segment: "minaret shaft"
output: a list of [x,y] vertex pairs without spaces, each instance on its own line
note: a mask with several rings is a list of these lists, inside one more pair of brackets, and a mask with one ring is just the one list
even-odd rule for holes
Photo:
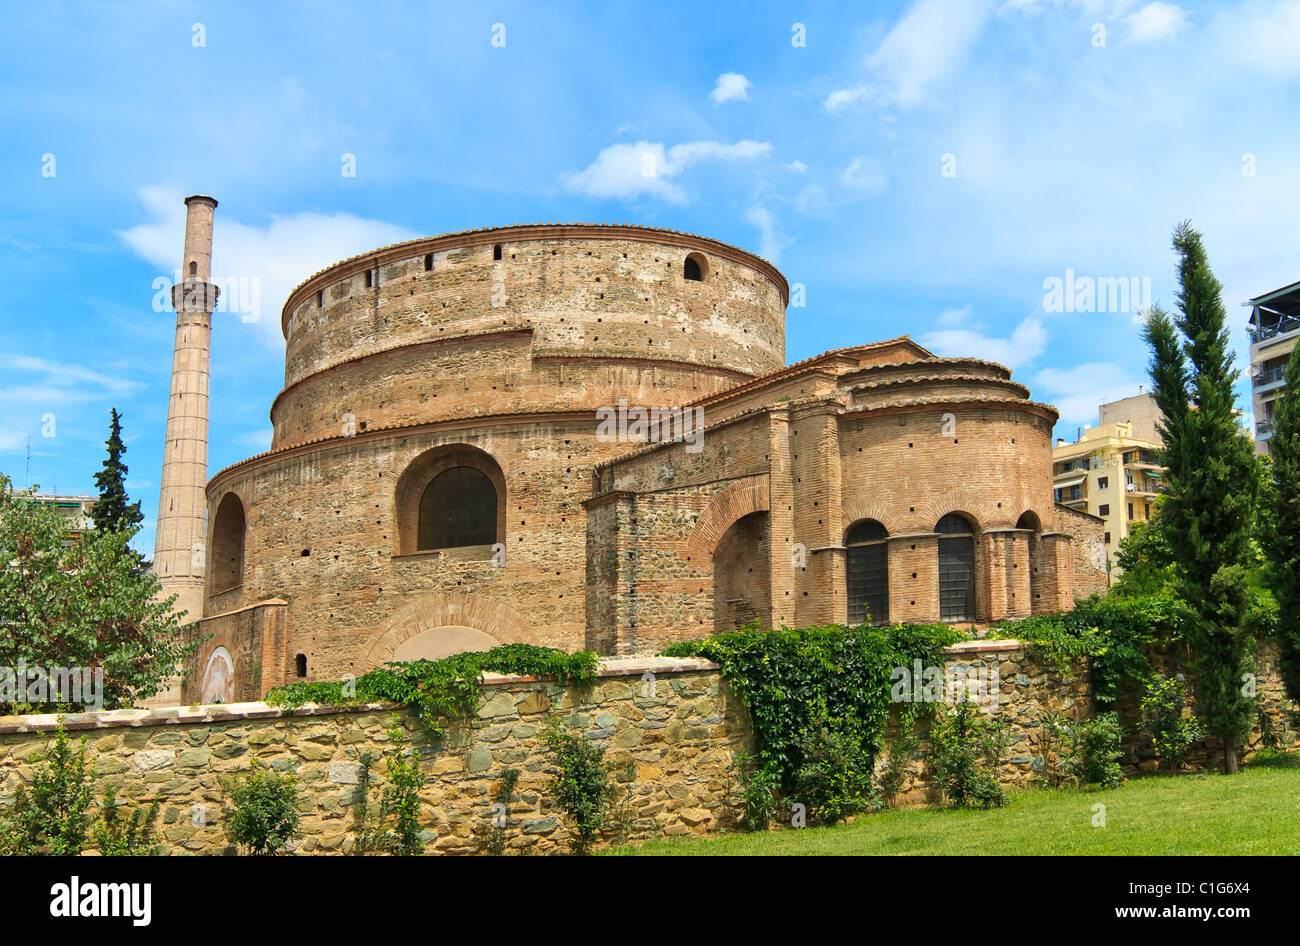
[[176,329],[153,569],[161,581],[164,595],[178,595],[174,610],[188,612],[184,619],[187,623],[202,618],[204,568],[206,561],[206,499],[211,319],[217,300],[217,288],[210,283],[212,229],[216,200],[205,196],[193,196],[186,199],[187,213],[181,282],[172,288],[172,298],[176,316]]

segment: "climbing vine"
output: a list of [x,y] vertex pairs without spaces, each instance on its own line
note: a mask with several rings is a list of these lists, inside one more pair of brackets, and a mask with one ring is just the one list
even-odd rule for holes
[[474,711],[481,689],[481,676],[486,671],[508,674],[556,677],[561,683],[586,682],[596,679],[597,656],[588,650],[570,654],[559,650],[515,642],[483,652],[461,653],[435,661],[425,660],[387,664],[350,681],[297,683],[274,688],[266,696],[267,703],[292,707],[310,703],[342,705],[388,702],[408,705],[415,711],[430,736],[437,737],[444,734],[440,722],[467,715]]
[[[735,632],[674,644],[663,652],[665,656],[696,656],[714,661],[749,711],[758,747],[753,764],[762,773],[760,784],[775,783],[789,799],[794,792],[816,796],[808,800],[822,820],[835,821],[871,802],[871,794],[866,787],[872,764],[880,749],[891,708],[891,677],[896,667],[911,668],[918,659],[926,666],[941,663],[943,647],[964,639],[963,634],[947,625],[897,625],[885,628],[829,626],[798,629],[782,628],[765,631],[755,624]],[[813,782],[840,785],[844,788],[812,791]]]

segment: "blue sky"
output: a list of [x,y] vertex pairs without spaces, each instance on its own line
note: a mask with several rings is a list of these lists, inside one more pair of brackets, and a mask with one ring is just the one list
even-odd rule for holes
[[[1148,278],[1154,300],[1173,306],[1172,227],[1186,217],[1204,232],[1243,357],[1247,298],[1300,277],[1300,0],[1231,4],[946,0],[842,5],[745,1],[730,4],[112,3],[10,6],[0,44],[0,470],[23,484],[29,436],[32,482],[66,493],[91,490],[112,405],[124,412],[131,491],[148,517],[137,546],[151,552],[175,317],[153,309],[155,279],[171,275],[180,258],[185,194],[218,197],[213,276],[257,285],[256,311],[218,313],[213,338],[210,474],[267,446],[269,405],[284,380],[278,310],[291,286],[339,258],[412,236],[520,222],[635,222],[704,234],[760,253],[805,287],[806,306],[788,310],[788,359],[907,333],[940,353],[998,359],[1061,413],[1060,436],[1095,419],[1097,403],[1138,392],[1147,358],[1132,311],[1044,311],[1051,278]],[[355,178],[342,174],[344,155],[355,155]]]

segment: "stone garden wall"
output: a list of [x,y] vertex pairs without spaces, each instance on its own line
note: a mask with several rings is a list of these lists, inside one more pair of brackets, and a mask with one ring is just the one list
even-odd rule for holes
[[[564,686],[537,678],[487,675],[476,716],[448,730],[443,740],[428,741],[413,715],[392,706],[279,708],[259,702],[88,713],[62,716],[63,726],[75,737],[85,735],[97,773],[96,796],[111,782],[129,805],[158,798],[163,801],[162,832],[171,854],[232,854],[222,828],[220,778],[257,761],[296,773],[302,783],[303,836],[295,848],[299,853],[346,854],[353,844],[352,812],[362,752],[391,752],[390,732],[396,725],[420,754],[427,779],[421,794],[429,853],[462,854],[483,852],[503,769],[520,770],[506,830],[511,853],[551,853],[565,850],[570,831],[547,791],[553,769],[538,735],[553,714],[605,745],[620,785],[619,824],[629,840],[713,831],[734,825],[732,753],[753,744],[746,712],[712,663],[695,658],[603,658],[598,680],[589,686]],[[1007,786],[1029,786],[1044,772],[1042,716],[1049,711],[1073,718],[1092,712],[1086,680],[1066,680],[1014,641],[972,641],[947,649],[947,671],[986,682],[997,669],[997,713],[1008,720],[1009,745],[999,774]],[[59,716],[0,717],[0,802],[8,804],[57,727]],[[934,802],[922,741],[897,800],[904,805]],[[1261,662],[1262,705],[1281,722],[1281,698],[1268,649]],[[1132,742],[1124,765],[1131,776],[1145,760]],[[382,760],[373,769],[378,782],[385,776]]]

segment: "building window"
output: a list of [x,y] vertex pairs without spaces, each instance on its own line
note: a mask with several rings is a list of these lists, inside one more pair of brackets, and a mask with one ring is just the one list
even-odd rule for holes
[[889,620],[888,555],[887,530],[880,522],[868,520],[855,526],[846,538],[847,552],[846,574],[847,582],[848,618],[849,624],[858,624],[867,621],[875,625],[887,624]]
[[197,275],[197,264],[194,260],[189,263],[189,273],[192,277]]
[[424,258],[424,271],[432,271],[433,267],[433,254],[426,254]]
[[1108,545],[1111,543],[1111,532],[1104,532],[1104,543]]
[[453,467],[435,476],[422,493],[419,504],[418,551],[494,544],[497,533],[497,496],[495,487],[486,474],[472,467]]
[[372,270],[367,270],[365,273],[365,284],[366,288],[373,288],[374,274]]
[[502,246],[499,244],[493,246],[493,257],[494,261],[498,261],[502,260],[503,256],[502,251]]
[[1144,504],[1144,520],[1150,520],[1150,504]]
[[1099,506],[1098,515],[1102,517],[1107,517],[1110,513],[1110,508],[1109,504],[1103,504]]
[[[218,505],[213,522],[208,586],[210,594],[218,594],[241,585],[244,562],[244,543],[246,527],[246,518],[243,504],[235,493],[227,493]],[[190,615],[191,619],[198,619],[196,615]]]
[[1128,518],[1131,520],[1134,516],[1134,507],[1132,503],[1128,503],[1127,506]]
[[1103,490],[1108,488],[1108,477],[1099,477],[1097,483],[1098,489]]
[[694,281],[704,281],[707,274],[707,262],[701,254],[695,253],[687,255],[684,265],[684,279]]
[[968,520],[959,514],[952,513],[942,517],[933,530],[940,534],[938,549],[940,618],[944,621],[975,621],[975,581],[974,528]]
[[305,654],[300,653],[295,656],[295,663],[296,675],[301,678],[307,677],[307,658]]

